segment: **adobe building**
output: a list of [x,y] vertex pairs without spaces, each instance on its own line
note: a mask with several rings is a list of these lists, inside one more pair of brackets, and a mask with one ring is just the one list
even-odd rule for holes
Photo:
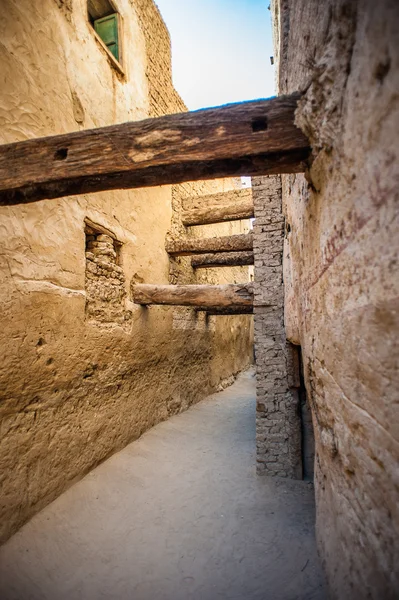
[[[241,143],[255,148],[252,156],[232,145],[228,125],[218,128],[219,144],[231,143],[223,168],[229,165],[229,175],[252,174],[252,191],[242,190],[238,178],[102,192],[1,207],[3,297],[2,347],[8,349],[1,367],[3,389],[1,463],[5,504],[2,512],[3,540],[83,474],[156,423],[184,409],[227,382],[250,364],[252,333],[251,316],[211,315],[212,311],[160,306],[167,294],[144,284],[184,286],[203,283],[213,294],[220,284],[234,284],[253,314],[257,379],[257,470],[260,475],[313,480],[315,484],[318,544],[333,599],[397,599],[399,585],[397,564],[399,531],[397,464],[398,460],[398,201],[399,57],[397,40],[398,2],[343,0],[273,0],[272,7],[278,99],[229,110],[243,111],[237,127]],[[2,144],[186,111],[171,82],[169,36],[154,4],[149,0],[45,1],[34,7],[27,1],[8,0],[2,23]],[[203,159],[210,170],[225,173],[213,155]],[[272,152],[265,143],[281,138],[281,146]],[[67,150],[60,148],[52,158],[63,163]],[[116,162],[124,159],[123,148],[113,148]],[[246,266],[255,263],[253,287]],[[244,218],[256,216],[252,234]],[[222,249],[236,257],[215,257]],[[37,197],[47,197],[38,184]]]
[[[227,180],[125,191],[118,190],[0,209],[1,260],[1,409],[1,541],[9,538],[25,521],[100,462],[157,423],[185,409],[227,383],[253,360],[251,316],[209,316],[190,308],[153,307],[149,310],[133,304],[130,286],[135,283],[236,283],[249,281],[248,267],[193,270],[190,257],[170,257],[165,248],[166,241],[247,232],[250,221],[186,228],[180,214],[199,196],[239,189],[241,180]],[[0,60],[1,67],[0,140],[2,144],[184,111],[186,107],[172,85],[169,35],[153,0],[76,0],[54,1],[6,0],[2,5]]]
[[303,92],[296,114],[296,123],[308,137],[313,153],[306,173],[283,175],[279,178],[254,178],[255,330],[257,366],[257,424],[258,472],[296,478],[312,474],[314,446],[314,460],[318,542],[333,599],[393,599],[398,597],[399,506],[397,471],[399,454],[398,423],[399,240],[398,205],[399,58],[397,28],[399,21],[399,4],[388,0],[379,2],[276,0],[272,4],[278,95]]

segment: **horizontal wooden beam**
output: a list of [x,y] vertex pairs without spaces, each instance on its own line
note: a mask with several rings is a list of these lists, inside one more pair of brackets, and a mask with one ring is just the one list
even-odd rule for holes
[[253,307],[253,284],[248,283],[246,284],[212,285],[158,285],[140,284],[132,285],[132,294],[133,300],[136,304],[149,305],[167,305],[190,306],[200,308],[200,310],[212,309]]
[[252,233],[238,235],[208,238],[191,238],[169,241],[166,244],[166,251],[172,256],[186,256],[196,254],[200,254],[249,251],[253,249],[253,238]]
[[192,257],[191,264],[194,269],[204,268],[224,267],[243,266],[254,265],[254,255],[253,251],[246,251],[244,252],[229,252],[205,254]]
[[243,188],[245,189],[233,190],[228,192],[205,196],[201,196],[183,204],[182,221],[185,226],[192,226],[217,223],[251,218],[254,217],[254,207],[251,188]]
[[218,307],[208,308],[204,307],[196,308],[197,311],[206,312],[208,316],[217,316],[240,315],[244,315],[253,314],[253,306],[243,306],[245,307],[231,308],[216,308]]
[[136,188],[231,176],[303,172],[310,151],[308,140],[293,121],[300,93],[273,99],[249,102],[133,122],[9,144],[0,146],[0,206],[114,189]]

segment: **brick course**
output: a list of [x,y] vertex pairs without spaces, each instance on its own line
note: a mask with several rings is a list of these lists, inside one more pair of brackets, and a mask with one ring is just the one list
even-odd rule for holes
[[284,298],[283,271],[284,217],[282,213],[282,189],[280,176],[252,178],[253,195],[255,215],[254,232],[255,280],[254,287],[254,319],[257,380],[257,415],[256,419],[257,467],[258,473],[297,479],[302,479],[301,438],[301,429],[298,390],[299,384],[298,377],[294,377],[295,363],[293,356],[294,349],[286,341],[284,326]]

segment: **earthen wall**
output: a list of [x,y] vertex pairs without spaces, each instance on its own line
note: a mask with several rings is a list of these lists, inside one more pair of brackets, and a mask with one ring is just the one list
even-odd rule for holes
[[[141,308],[131,302],[130,289],[131,282],[169,283],[171,264],[164,247],[182,191],[177,187],[165,186],[151,189],[105,192],[6,208],[0,210],[0,263],[1,286],[0,345],[1,433],[0,456],[0,540],[6,539],[32,515],[90,469],[156,423],[200,400],[248,364],[252,355],[250,317],[227,317],[197,326],[196,320],[181,328],[172,307]],[[185,108],[171,82],[169,35],[151,0],[113,0],[122,18],[123,59],[119,69],[96,37],[88,20],[86,0],[4,0],[0,25],[0,143],[6,143],[180,111]],[[201,186],[186,185],[187,194],[201,194]],[[236,275],[247,281],[249,271],[241,269]],[[219,185],[208,183],[205,189]],[[230,278],[226,269],[222,278]]]
[[286,339],[284,323],[283,249],[284,243],[285,221],[282,211],[282,191],[281,176],[251,178],[255,215],[254,232],[255,281],[254,286],[254,316],[257,390],[256,429],[257,451],[257,469],[259,474],[299,479],[303,476],[301,445],[301,430],[298,363],[294,360],[295,352]]
[[307,175],[282,176],[283,207],[288,228],[284,250],[285,324],[287,339],[302,347],[305,383],[311,407],[316,441],[315,483],[317,508],[317,536],[333,596],[338,599],[393,599],[398,596],[399,584],[397,564],[399,532],[398,478],[399,428],[397,399],[399,346],[398,197],[399,57],[397,30],[399,6],[395,0],[335,1],[276,0],[272,5],[275,19],[278,90],[280,94],[301,90],[305,93],[297,112],[297,123],[309,137],[313,150],[312,164]]

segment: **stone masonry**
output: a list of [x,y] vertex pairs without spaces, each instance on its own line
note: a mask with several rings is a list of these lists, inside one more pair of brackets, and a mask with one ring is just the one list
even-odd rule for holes
[[282,193],[281,178],[276,176],[252,179],[253,196],[255,213],[254,234],[255,275],[254,304],[256,368],[257,372],[257,416],[256,420],[257,436],[257,468],[259,473],[296,479],[302,479],[301,438],[301,426],[298,395],[299,381],[297,362],[295,358],[294,347],[287,343],[284,328],[283,248],[284,238],[284,217],[282,213]]
[[126,295],[124,271],[117,263],[118,253],[118,242],[109,235],[99,232],[86,225],[86,318],[95,320],[102,324],[115,323],[122,325],[131,320],[131,311],[125,310],[125,301]]

